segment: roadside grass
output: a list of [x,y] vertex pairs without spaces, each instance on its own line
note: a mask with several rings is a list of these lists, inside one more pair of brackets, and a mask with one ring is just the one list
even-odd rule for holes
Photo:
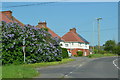
[[40,67],[44,67],[48,66],[57,65],[65,63],[72,61],[75,61],[75,59],[65,58],[67,59],[62,59],[62,61],[49,62],[38,63],[32,64],[25,64],[24,66],[34,67],[35,68]]
[[108,53],[104,54],[91,54],[86,57],[93,58],[107,57],[114,56],[119,56],[115,54],[109,54],[111,53],[107,54]]
[[2,66],[2,78],[31,78],[38,75],[39,74],[34,68],[28,67],[21,65],[4,65],[6,66]]
[[0,65],[0,80],[2,79],[2,67]]
[[64,59],[61,61],[56,62],[58,61],[55,62],[48,62],[40,63],[30,64],[16,65],[5,65],[1,67],[0,68],[2,68],[2,78],[31,78],[39,75],[40,73],[34,68],[39,67],[41,67],[55,65],[66,63],[72,61],[74,61],[74,59],[71,59],[67,58],[69,59]]

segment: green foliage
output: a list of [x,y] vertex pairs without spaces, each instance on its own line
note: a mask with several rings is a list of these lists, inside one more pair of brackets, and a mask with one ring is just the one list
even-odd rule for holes
[[107,54],[91,54],[86,57],[92,58],[96,58],[103,57],[116,56],[117,56],[117,55],[109,53],[105,53]]
[[27,67],[22,65],[5,65],[7,66],[2,66],[2,78],[31,78],[37,76],[39,74],[35,69],[31,67]]
[[74,57],[80,57],[78,55],[74,55]]
[[113,52],[115,48],[113,48],[117,45],[116,44],[114,40],[110,40],[106,41],[106,43],[104,45],[104,50],[112,53]]
[[48,30],[47,28],[41,28],[44,29],[45,31],[49,31]]
[[64,58],[68,58],[69,57],[68,52],[66,48],[62,48],[62,57]]
[[81,51],[77,51],[77,55],[79,56],[83,56],[83,52]]
[[[51,37],[53,36],[43,29],[37,28],[33,26],[27,25],[23,27],[22,28],[19,24],[15,23],[10,23],[2,22],[2,26],[1,25],[0,27],[2,27],[2,60],[2,64],[21,64],[25,63],[23,61],[24,59],[23,46],[25,46],[26,62],[27,63],[29,64],[34,63],[45,62],[60,61],[62,60],[62,56],[61,55],[62,51],[60,47],[58,44],[58,41],[59,39]],[[55,46],[56,45],[58,45],[59,46]]]
[[105,42],[107,43],[104,44],[104,50],[107,52],[120,55],[120,41],[117,45],[114,40],[109,40]]
[[107,51],[101,50],[99,50],[99,54],[103,54],[107,53]]
[[94,51],[94,54],[98,53],[98,50],[96,49],[94,49],[93,53]]
[[33,67],[37,68],[38,66],[38,68],[47,66],[56,65],[57,65],[65,63],[72,61],[76,60],[75,59],[65,58],[67,59],[62,59],[62,61],[49,62],[45,62],[32,64],[24,64],[24,66],[29,67]]
[[119,45],[115,47],[114,48],[113,53],[116,54],[120,55],[120,45]]

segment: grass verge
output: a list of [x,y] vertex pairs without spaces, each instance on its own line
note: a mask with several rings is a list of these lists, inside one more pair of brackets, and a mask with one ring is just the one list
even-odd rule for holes
[[0,80],[2,79],[2,67],[0,65]]
[[39,74],[34,68],[28,67],[21,65],[5,65],[7,66],[2,66],[2,78],[31,78],[38,75]]
[[61,61],[49,62],[38,63],[32,64],[28,64],[24,66],[34,67],[37,68],[38,67],[42,67],[55,65],[66,63],[72,61],[76,60],[74,59],[67,58],[69,59],[64,59]]
[[56,62],[49,62],[39,63],[31,64],[17,65],[8,65],[2,66],[2,78],[31,78],[36,76],[39,74],[38,70],[37,72],[35,68],[38,67],[48,66],[61,64],[66,63],[70,61],[74,61],[74,59],[63,59],[62,61]]
[[97,58],[104,57],[117,56],[116,54],[90,54],[92,55],[88,55],[87,57],[92,58]]

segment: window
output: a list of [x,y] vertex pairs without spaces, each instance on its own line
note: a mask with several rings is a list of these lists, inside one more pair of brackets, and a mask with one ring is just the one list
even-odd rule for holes
[[63,46],[63,44],[60,44],[60,46]]
[[65,44],[65,47],[68,47],[68,44]]
[[73,41],[72,44],[73,45],[74,45]]

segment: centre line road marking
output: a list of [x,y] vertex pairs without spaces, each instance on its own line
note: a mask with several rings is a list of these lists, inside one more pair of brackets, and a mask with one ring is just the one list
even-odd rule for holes
[[113,60],[114,67],[115,66],[119,69],[120,69],[115,63],[115,61],[119,60],[117,59]]
[[67,74],[63,76],[67,76],[71,74],[76,70],[82,66],[81,63],[78,67],[76,66],[75,70],[72,70],[74,71],[67,73],[69,74]]

